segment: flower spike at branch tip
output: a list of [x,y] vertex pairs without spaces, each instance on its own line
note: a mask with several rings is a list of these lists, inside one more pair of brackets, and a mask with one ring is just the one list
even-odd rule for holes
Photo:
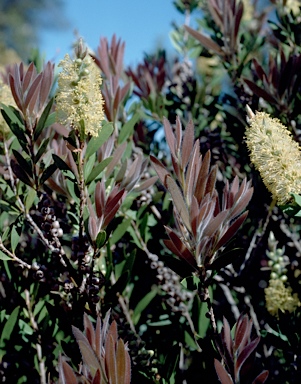
[[247,106],[248,121],[249,125],[246,129],[245,136],[246,142],[250,155],[250,159],[256,169],[258,170],[265,185],[279,205],[288,204],[291,200],[291,193],[299,194],[301,190],[301,150],[299,144],[295,141],[287,128],[277,119],[264,112],[257,112],[254,114],[251,109]]

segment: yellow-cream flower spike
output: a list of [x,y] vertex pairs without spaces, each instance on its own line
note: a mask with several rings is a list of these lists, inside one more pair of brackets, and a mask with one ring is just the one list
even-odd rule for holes
[[63,60],[58,64],[62,69],[58,79],[58,92],[56,97],[57,107],[57,121],[63,124],[70,124],[71,127],[80,131],[84,123],[85,135],[97,136],[101,127],[101,122],[104,118],[103,103],[104,103],[100,88],[102,81],[99,70],[93,60],[89,55],[83,55],[83,58],[77,58],[73,60],[67,54]]
[[249,127],[247,127],[245,135],[247,146],[250,152],[250,158],[256,169],[259,171],[264,183],[273,196],[277,203],[281,205],[287,203],[291,198],[291,193],[301,194],[301,155],[300,146],[293,139],[290,132],[282,125],[278,119],[270,117],[267,113],[261,112],[253,113],[249,107],[247,107],[249,122]]
[[291,287],[286,287],[284,283],[281,279],[271,279],[269,282],[269,285],[265,290],[266,307],[269,313],[273,315],[278,317],[279,311],[283,312],[287,311],[291,313],[291,312],[295,311],[298,306],[300,306],[300,302],[297,293],[292,294],[292,290]]

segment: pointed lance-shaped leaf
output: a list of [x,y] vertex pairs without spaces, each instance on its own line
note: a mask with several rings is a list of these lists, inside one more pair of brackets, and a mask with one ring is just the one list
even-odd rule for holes
[[118,384],[117,368],[115,350],[115,342],[112,334],[109,333],[106,338],[105,345],[105,365],[106,373],[109,379],[110,384]]
[[190,120],[186,127],[183,137],[183,140],[181,149],[182,155],[182,159],[181,164],[183,169],[185,169],[188,163],[188,162],[192,155],[193,150],[194,138],[194,125],[192,121]]
[[216,359],[214,359],[214,364],[216,372],[221,383],[222,384],[234,384],[232,379],[228,372],[227,372],[222,364]]
[[171,127],[170,123],[164,116],[163,121],[164,128],[166,140],[168,144],[170,151],[174,158],[176,158],[176,139]]
[[248,215],[248,211],[246,211],[233,222],[223,235],[219,240],[216,246],[216,250],[217,250],[226,244],[236,233],[240,227],[241,227],[245,220]]
[[106,199],[105,190],[105,184],[103,179],[100,183],[100,181],[96,184],[95,191],[95,205],[97,217],[100,218],[104,215]]
[[225,220],[227,218],[228,214],[228,212],[226,211],[222,211],[215,217],[211,220],[204,230],[203,235],[206,236],[211,237],[215,235],[217,231],[221,230]]
[[63,360],[61,356],[59,358],[59,362],[58,366],[59,370],[59,384],[77,384],[78,382],[76,376],[73,371],[71,367]]
[[77,328],[73,326],[72,325],[72,330],[80,349],[84,363],[88,366],[91,373],[94,376],[97,370],[97,369],[101,369],[100,364],[88,340],[84,334]]
[[240,351],[244,348],[247,343],[250,336],[250,328],[248,325],[250,321],[252,327],[252,320],[249,321],[248,317],[249,316],[245,315],[243,316],[242,316],[238,319],[235,331],[234,340],[234,352],[239,351]]
[[239,202],[235,202],[234,208],[230,211],[231,213],[229,219],[231,220],[241,213],[247,206],[249,203],[252,197],[253,193],[253,188],[249,188],[251,189],[245,191],[245,192],[238,201]]
[[206,187],[210,164],[211,154],[209,149],[205,155],[201,163],[201,167],[200,167],[195,186],[194,194],[199,204],[205,195],[205,191]]
[[90,344],[94,351],[96,350],[95,337],[95,331],[93,326],[87,314],[85,312],[84,314],[84,323],[85,333],[88,340]]
[[183,259],[187,262],[194,268],[196,269],[197,267],[196,261],[194,256],[187,247],[181,240],[176,233],[166,226],[165,228],[172,243],[172,244],[167,240],[163,241],[169,249],[178,256]]
[[257,338],[250,342],[239,354],[236,361],[235,368],[235,376],[238,380],[240,371],[243,365],[252,353],[254,352],[260,341],[260,337],[257,337]]
[[119,339],[117,345],[116,354],[117,370],[118,384],[130,384],[131,374],[130,359],[129,354],[126,348],[122,339]]
[[266,370],[261,373],[253,380],[252,384],[261,384],[265,383],[265,382],[267,379],[269,375],[269,371],[267,370]]
[[164,166],[158,159],[151,155],[150,154],[150,159],[153,166],[160,179],[161,183],[167,188],[166,179],[167,175],[171,175],[169,173]]
[[213,50],[214,51],[222,57],[224,56],[224,52],[221,47],[210,38],[201,33],[196,31],[189,27],[190,26],[184,25],[185,29],[195,38],[206,48],[209,50]]
[[176,208],[176,209],[184,224],[189,231],[191,231],[190,219],[188,209],[183,197],[182,193],[179,188],[175,181],[173,180],[171,176],[167,175],[166,178],[166,183],[168,190],[170,193],[172,197],[173,203]]

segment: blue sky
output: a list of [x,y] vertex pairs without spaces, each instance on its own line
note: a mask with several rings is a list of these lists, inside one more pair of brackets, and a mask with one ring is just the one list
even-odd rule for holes
[[52,30],[47,30],[42,33],[40,47],[42,52],[46,53],[46,60],[53,59],[57,62],[67,53],[72,53],[71,45],[74,40],[74,31],[77,30],[78,34],[83,37],[90,48],[94,49],[98,46],[100,37],[106,37],[110,40],[114,33],[126,43],[125,52],[125,64],[135,66],[143,57],[143,52],[151,53],[158,45],[172,52],[173,49],[168,35],[172,28],[170,22],[175,21],[181,25],[184,21],[184,16],[179,13],[172,4],[172,0],[65,0],[65,7],[64,11],[68,25],[65,29],[56,31]]

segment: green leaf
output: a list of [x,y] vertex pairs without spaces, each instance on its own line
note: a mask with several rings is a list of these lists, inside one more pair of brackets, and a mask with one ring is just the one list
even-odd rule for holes
[[91,171],[86,180],[86,183],[87,185],[96,179],[100,174],[106,167],[111,161],[113,157],[108,157],[96,165]]
[[79,201],[79,193],[77,185],[72,181],[70,179],[66,179],[66,185],[67,183],[68,190],[70,194],[76,203],[80,202]]
[[99,133],[98,137],[92,137],[88,143],[86,152],[85,157],[87,159],[100,148],[103,143],[106,142],[111,135],[113,131],[113,127],[112,123],[105,123],[107,124],[103,125]]
[[33,176],[33,174],[30,160],[23,157],[21,153],[13,149],[13,153],[17,161],[20,166],[27,174],[31,179]]
[[301,206],[301,196],[297,194],[294,193],[292,194],[296,203],[300,206]]
[[3,243],[7,238],[10,230],[10,229],[11,228],[7,227],[1,237]]
[[17,231],[15,227],[15,226],[12,227],[11,236],[11,244],[12,252],[15,253],[16,248],[19,242],[20,236]]
[[12,260],[11,257],[10,257],[1,251],[0,252],[0,260]]
[[9,340],[12,332],[14,328],[19,314],[20,306],[19,306],[15,308],[7,320],[3,328],[3,329],[0,340],[0,347],[3,348],[4,344],[4,340]]
[[131,218],[125,218],[117,227],[113,233],[110,240],[111,245],[112,245],[118,242],[122,237],[125,233],[132,220]]
[[1,112],[5,120],[9,126],[14,135],[16,136],[21,146],[26,153],[28,153],[27,142],[27,141],[24,130],[23,125],[21,125],[12,121],[6,112],[7,110],[2,109]]
[[12,165],[13,172],[14,172],[18,179],[22,181],[23,183],[32,187],[33,186],[33,182],[23,170],[23,168],[18,164],[16,163]]
[[101,247],[105,244],[106,238],[106,233],[103,229],[103,231],[100,231],[97,236],[96,241],[96,245],[98,249],[103,248]]
[[123,125],[118,136],[118,144],[120,144],[126,140],[129,136],[133,134],[135,124],[137,123],[140,117],[140,113],[136,112],[130,120]]
[[[6,115],[6,117],[4,117],[8,125],[10,126],[11,123],[17,124],[20,128],[24,129],[24,125],[17,114],[15,114],[19,112],[12,107],[1,103],[0,102],[0,107],[4,112]],[[3,113],[2,114],[3,116]]]
[[58,156],[54,154],[52,156],[55,163],[57,167],[58,168],[62,171],[71,171],[69,172],[73,173],[69,166],[67,165],[65,161]]
[[37,194],[35,190],[29,186],[28,191],[25,201],[25,207],[27,212],[29,212],[29,211],[32,206],[34,201],[37,196]]
[[[199,307],[199,313],[198,330],[198,334],[200,338],[204,338],[206,334],[210,323],[210,319],[206,316],[208,312],[208,308],[207,304],[198,300]],[[210,295],[211,297],[213,296],[211,295]]]
[[96,158],[95,153],[88,159],[89,160],[85,163],[84,168],[84,179],[87,180],[88,176],[91,172],[95,163]]
[[51,119],[53,122],[49,121],[47,121],[53,104],[54,100],[54,98],[52,98],[48,103],[43,112],[37,124],[34,134],[34,140],[38,140],[37,139],[41,133],[44,128],[50,125],[55,121],[55,113],[51,114],[53,115]]
[[57,165],[53,163],[54,164],[49,165],[43,172],[39,180],[39,184],[40,186],[44,184],[47,179],[52,176],[52,175],[57,169]]
[[40,145],[38,150],[34,158],[34,163],[37,164],[37,163],[43,154],[44,154],[50,139],[51,138],[45,138]]
[[136,306],[133,312],[133,321],[134,325],[137,325],[140,319],[142,313],[147,307],[153,299],[154,299],[158,292],[158,288],[156,287],[155,287],[143,297],[144,298],[140,300]]

